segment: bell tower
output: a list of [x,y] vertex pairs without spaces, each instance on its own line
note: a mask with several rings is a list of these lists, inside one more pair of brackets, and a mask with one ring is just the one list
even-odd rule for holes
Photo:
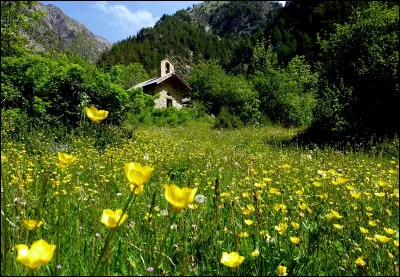
[[165,59],[161,61],[158,67],[158,77],[163,77],[170,73],[174,72],[174,65],[167,59]]

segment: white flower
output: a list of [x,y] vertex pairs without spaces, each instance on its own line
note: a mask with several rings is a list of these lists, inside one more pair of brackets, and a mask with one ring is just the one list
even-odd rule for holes
[[235,166],[239,166],[239,163],[237,162],[234,163]]
[[171,230],[173,229],[177,229],[178,225],[174,223],[170,226]]
[[162,216],[167,216],[168,215],[168,211],[166,210],[161,210],[160,213]]
[[309,153],[309,155],[307,155],[307,160],[312,161],[312,157]]
[[117,197],[123,196],[121,195],[123,194],[119,192],[115,195],[117,195]]
[[203,195],[199,194],[195,196],[195,201],[200,204],[204,203],[207,199],[208,198]]
[[149,156],[148,153],[145,153],[143,160],[144,159],[145,160],[149,160]]

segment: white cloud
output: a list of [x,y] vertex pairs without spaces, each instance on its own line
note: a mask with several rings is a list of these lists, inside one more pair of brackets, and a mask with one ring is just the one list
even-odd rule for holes
[[139,29],[145,27],[152,27],[159,18],[155,18],[150,12],[143,10],[138,10],[135,12],[130,11],[126,6],[117,4],[110,4],[105,1],[97,1],[94,6],[103,12],[103,13],[107,15],[107,20],[110,25],[116,25],[124,27],[126,29]]

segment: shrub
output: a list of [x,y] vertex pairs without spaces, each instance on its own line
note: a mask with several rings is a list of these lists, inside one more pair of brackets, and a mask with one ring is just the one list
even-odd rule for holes
[[215,123],[214,128],[223,128],[227,129],[243,127],[243,123],[240,119],[240,117],[235,115],[231,113],[227,107],[223,106],[217,118],[217,122]]
[[246,124],[252,124],[257,123],[260,117],[258,96],[257,92],[253,90],[244,77],[230,76],[225,73],[220,65],[218,65],[216,61],[211,61],[206,63],[202,63],[193,69],[191,76],[188,80],[192,87],[193,91],[191,97],[194,100],[201,102],[209,113],[216,115],[220,114],[221,108],[224,106],[228,108],[230,113],[239,117],[242,122]]
[[3,59],[1,64],[2,78],[2,109],[19,108],[30,117],[35,118],[35,123],[54,124],[60,123],[70,127],[77,126],[82,118],[82,111],[85,106],[92,105],[110,111],[107,122],[119,123],[127,109],[128,95],[119,85],[113,83],[108,75],[99,71],[95,66],[90,64],[82,65],[70,63],[61,55],[59,59],[54,59],[37,55],[26,55],[21,57],[7,57]]

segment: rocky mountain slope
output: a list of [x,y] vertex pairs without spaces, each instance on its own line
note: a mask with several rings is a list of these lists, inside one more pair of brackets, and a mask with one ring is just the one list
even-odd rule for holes
[[103,53],[99,61],[100,66],[108,68],[116,64],[127,64],[137,62],[141,63],[149,74],[156,69],[158,62],[167,57],[179,64],[175,67],[184,77],[191,67],[202,60],[219,59],[224,68],[229,71],[232,58],[238,56],[239,58],[245,53],[249,57],[248,49],[242,49],[241,44],[245,47],[248,39],[255,34],[263,32],[267,24],[271,24],[273,19],[282,7],[278,2],[248,1],[205,1],[190,8],[180,10],[172,15],[163,15],[154,27],[144,28],[139,31],[137,35],[118,42],[113,45],[112,49]]
[[52,49],[59,51],[70,49],[89,59],[89,60],[96,61],[102,53],[112,47],[112,43],[99,36],[94,35],[87,27],[75,20],[69,17],[60,9],[52,4],[44,5],[40,3],[32,8],[36,11],[43,11],[45,14],[38,22],[34,23],[31,29],[27,33],[33,48],[38,51]]
[[205,1],[197,5],[187,11],[191,18],[204,26],[205,30],[213,32],[213,33],[222,37],[248,37],[262,30],[266,27],[266,24],[272,20],[282,6],[282,5],[275,1],[209,1]]

